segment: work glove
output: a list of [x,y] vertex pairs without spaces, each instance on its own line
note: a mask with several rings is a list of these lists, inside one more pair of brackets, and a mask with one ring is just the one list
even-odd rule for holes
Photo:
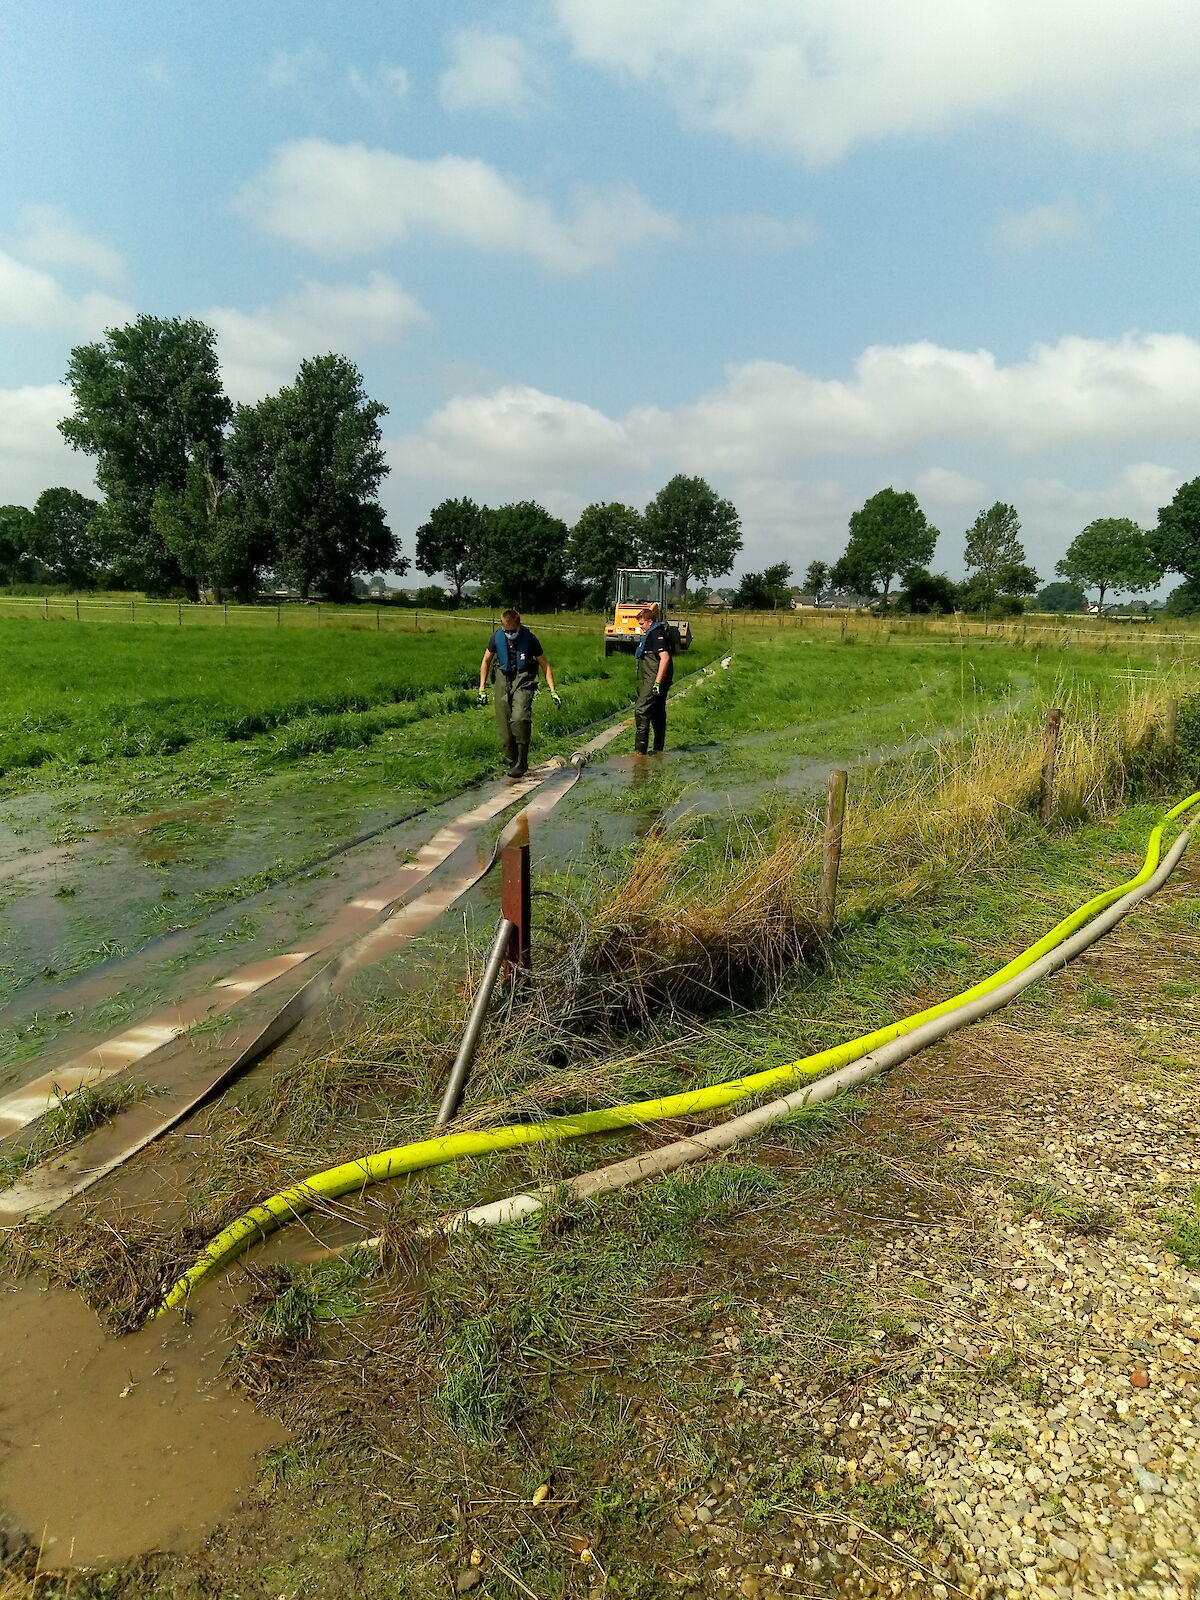
[[562,697],[558,692],[551,690],[551,697],[557,709],[561,709],[562,705]]
[[477,694],[477,705],[483,707],[487,705],[488,701],[488,697],[486,691],[480,689]]
[[662,692],[661,684],[656,682],[652,686],[652,694],[657,698],[661,696]]

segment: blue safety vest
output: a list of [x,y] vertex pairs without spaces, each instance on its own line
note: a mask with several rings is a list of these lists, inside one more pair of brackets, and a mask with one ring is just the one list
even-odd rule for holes
[[523,624],[518,631],[516,640],[510,643],[503,628],[497,630],[490,641],[490,648],[495,655],[499,670],[507,676],[527,672],[536,668],[536,659],[532,648],[533,640],[529,629]]
[[640,660],[646,653],[659,654],[670,649],[670,633],[666,623],[660,621],[655,623],[646,631],[638,645],[635,654],[636,659]]

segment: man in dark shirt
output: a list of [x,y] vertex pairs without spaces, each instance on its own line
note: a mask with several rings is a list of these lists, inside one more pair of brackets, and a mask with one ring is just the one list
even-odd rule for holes
[[635,753],[645,755],[648,751],[650,735],[653,731],[653,751],[661,754],[665,744],[666,722],[666,700],[673,677],[673,638],[668,624],[658,619],[654,610],[644,607],[637,619],[644,632],[636,652],[638,667],[638,692],[634,707],[635,727]]
[[512,609],[502,612],[501,627],[491,637],[480,663],[479,704],[486,704],[486,681],[491,672],[495,685],[495,713],[503,753],[509,764],[506,776],[519,779],[528,769],[533,697],[539,684],[539,670],[545,674],[547,686],[557,707],[562,703],[555,686],[552,668],[537,637],[522,624],[520,614]]

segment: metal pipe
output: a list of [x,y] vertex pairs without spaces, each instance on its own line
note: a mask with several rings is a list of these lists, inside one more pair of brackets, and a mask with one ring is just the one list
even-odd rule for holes
[[495,986],[508,956],[515,924],[501,917],[481,982],[447,1083],[434,1127],[440,1127],[451,1121],[457,1113],[466,1085]]

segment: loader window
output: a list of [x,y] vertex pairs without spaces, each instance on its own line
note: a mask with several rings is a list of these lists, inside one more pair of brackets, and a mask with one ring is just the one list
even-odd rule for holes
[[644,573],[630,572],[622,575],[620,600],[626,603],[649,604],[661,604],[662,596],[662,576],[657,573]]

